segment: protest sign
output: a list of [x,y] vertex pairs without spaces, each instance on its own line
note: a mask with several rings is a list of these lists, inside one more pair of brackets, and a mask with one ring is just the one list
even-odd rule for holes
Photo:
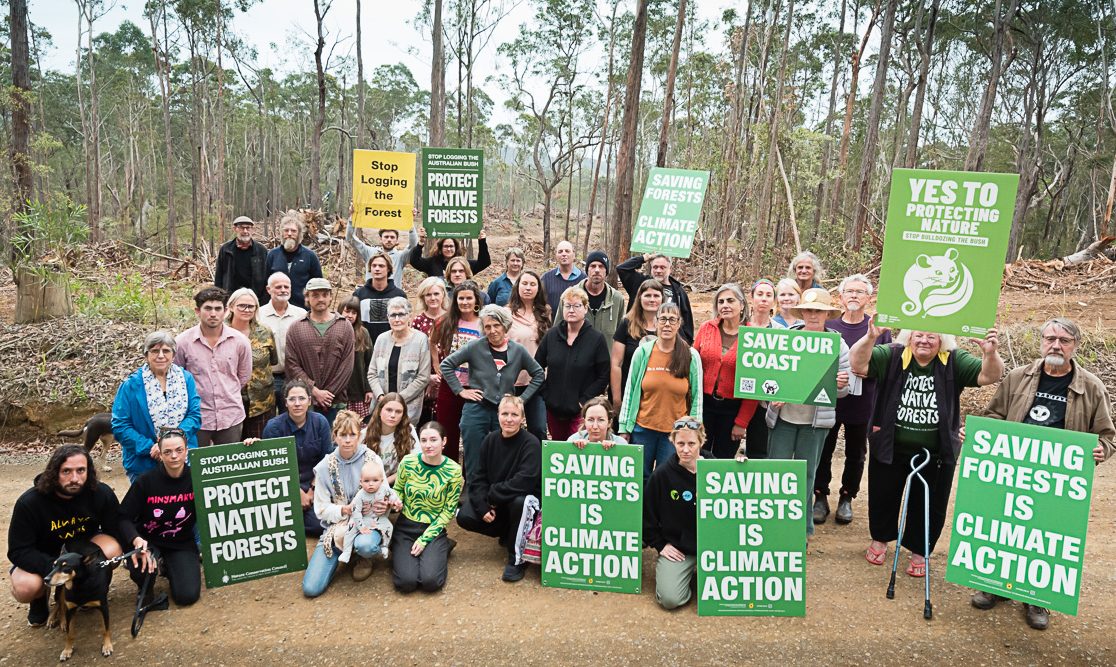
[[421,150],[422,177],[422,215],[426,231],[433,238],[478,238],[481,230],[483,211],[483,150],[473,149],[425,148]]
[[805,616],[805,579],[806,521],[810,520],[806,508],[806,462],[802,460],[750,460],[746,462],[700,459],[697,466],[698,614],[704,616],[727,615],[756,616]]
[[1092,434],[971,416],[966,418],[966,436],[961,455],[946,580],[970,588],[974,588],[1071,615],[1077,614],[1095,463],[1091,455],[1099,439]]
[[642,534],[643,447],[633,445],[617,445],[606,451],[598,444],[589,443],[583,451],[568,442],[543,441],[543,487],[542,582],[543,586],[639,594],[641,585]]
[[735,397],[809,405],[835,407],[837,398],[837,378],[841,339],[838,333],[765,328],[741,327],[739,331],[736,376]]
[[409,230],[413,228],[414,184],[416,158],[413,153],[405,153],[356,149],[353,152],[353,223],[355,227],[382,229]]
[[240,443],[189,450],[189,457],[200,536],[206,587],[212,588],[305,569],[307,564],[295,441],[293,437],[259,440],[249,447]]
[[878,325],[982,338],[995,321],[1018,184],[1018,174],[1009,174],[897,169],[892,173],[878,300]]
[[709,172],[701,171],[653,167],[650,171],[646,188],[633,232],[631,251],[641,253],[661,253],[668,256],[685,258],[690,256],[694,235],[696,231],[709,178]]

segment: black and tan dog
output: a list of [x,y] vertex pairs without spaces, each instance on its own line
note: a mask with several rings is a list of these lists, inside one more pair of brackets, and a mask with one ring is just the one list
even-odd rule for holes
[[74,615],[79,608],[96,608],[100,610],[103,623],[103,638],[101,652],[103,656],[111,656],[113,651],[109,621],[108,594],[111,577],[111,568],[105,565],[107,559],[100,547],[89,541],[76,541],[65,544],[62,553],[54,562],[53,568],[44,579],[46,585],[55,588],[55,603],[48,621],[48,627],[60,626],[66,634],[65,646],[60,655],[60,661],[67,661],[72,656],[75,634]]
[[96,413],[90,417],[80,429],[58,431],[56,435],[68,437],[81,437],[87,453],[93,456],[94,449],[100,442],[101,449],[99,457],[100,467],[103,471],[112,471],[108,464],[108,457],[109,449],[114,441],[111,422],[112,418],[111,413]]

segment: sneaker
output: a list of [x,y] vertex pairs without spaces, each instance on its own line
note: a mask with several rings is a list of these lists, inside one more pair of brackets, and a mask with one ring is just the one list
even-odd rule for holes
[[381,547],[380,554],[383,559],[386,560],[390,559],[390,549],[387,547]]
[[812,512],[812,519],[814,524],[823,524],[827,520],[830,510],[827,497],[826,496],[818,495],[815,500]]
[[835,515],[835,522],[839,524],[846,525],[851,523],[853,519],[853,511],[851,507],[851,498],[847,496],[841,496]]
[[527,567],[527,561],[517,565],[510,561],[506,566],[501,579],[506,582],[518,582],[524,578]]
[[970,601],[972,606],[978,609],[985,610],[991,609],[999,602],[1008,598],[994,594],[982,591],[975,591],[971,597]]
[[1044,630],[1048,627],[1049,621],[1049,610],[1041,607],[1025,604],[1026,620],[1027,624],[1032,628],[1038,630]]
[[40,627],[46,624],[49,616],[49,597],[45,595],[31,601],[27,617],[29,626],[34,627]]
[[358,557],[353,564],[350,571],[353,580],[357,582],[363,581],[367,579],[371,576],[373,569],[373,563],[369,558]]

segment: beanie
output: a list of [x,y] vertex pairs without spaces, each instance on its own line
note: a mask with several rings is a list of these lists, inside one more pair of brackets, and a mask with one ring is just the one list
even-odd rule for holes
[[610,271],[609,258],[605,252],[599,250],[595,250],[588,253],[586,260],[586,268],[588,269],[589,265],[594,262],[598,262],[602,264],[607,272]]

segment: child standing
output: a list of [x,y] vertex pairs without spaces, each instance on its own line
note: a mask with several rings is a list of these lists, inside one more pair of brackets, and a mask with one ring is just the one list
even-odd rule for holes
[[[347,528],[343,534],[342,551],[338,561],[345,563],[349,562],[352,551],[353,542],[358,534],[368,534],[373,530],[379,531],[382,538],[380,553],[385,560],[390,557],[389,549],[393,527],[386,513],[379,515],[374,514],[363,515],[362,511],[364,503],[374,503],[382,500],[388,502],[390,506],[398,509],[403,505],[390,485],[384,484],[385,474],[383,465],[377,458],[366,462],[362,467],[360,482],[361,490],[356,493],[350,505],[351,512],[347,520]],[[342,535],[339,530],[335,535]]]

